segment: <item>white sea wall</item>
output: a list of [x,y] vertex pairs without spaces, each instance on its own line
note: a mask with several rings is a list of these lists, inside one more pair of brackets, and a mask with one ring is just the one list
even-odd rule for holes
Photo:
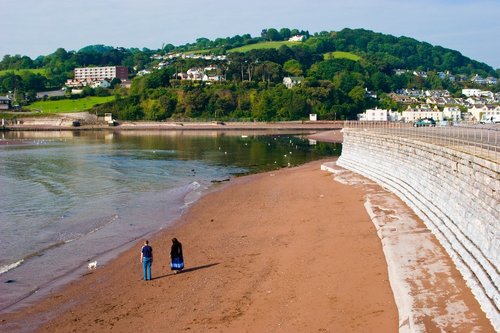
[[500,251],[500,164],[445,147],[409,139],[360,130],[345,129],[343,134],[343,145],[342,154],[338,160],[338,165],[358,173],[377,182],[397,195],[418,215],[435,235],[446,250],[463,276],[496,330],[500,331],[500,277],[499,273]]

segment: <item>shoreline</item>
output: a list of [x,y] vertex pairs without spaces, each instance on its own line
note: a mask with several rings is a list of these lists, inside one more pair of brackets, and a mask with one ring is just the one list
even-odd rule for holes
[[[395,240],[384,236],[381,227],[386,223],[381,219],[380,206],[367,206],[367,202],[387,196],[378,189],[373,195],[373,184],[361,187],[359,179],[349,186],[332,179],[331,174],[320,171],[321,160],[296,167],[236,178],[209,191],[171,226],[155,234],[150,240],[156,252],[152,282],[140,281],[141,270],[137,258],[140,242],[100,269],[87,273],[34,306],[14,314],[0,315],[0,326],[8,332],[51,332],[116,330],[122,332],[134,332],[143,327],[152,327],[160,331],[170,330],[217,331],[338,331],[361,332],[379,330],[389,332],[404,331],[405,323],[398,322],[398,316],[414,315],[427,331],[440,330],[433,321],[437,318],[449,321],[447,329],[467,328],[485,332],[493,331],[474,298],[454,268],[453,277],[458,279],[457,285],[442,280],[436,289],[426,272],[416,274],[412,265],[405,271],[397,271],[387,245]],[[185,245],[186,267],[184,274],[173,276],[168,269],[168,242],[173,235]],[[456,298],[456,293],[467,309],[450,308],[448,298]],[[33,323],[51,318],[38,328],[29,325],[28,317]],[[418,267],[436,258],[417,259]],[[24,329],[14,328],[16,322],[24,322]],[[396,251],[407,240],[394,244]],[[418,225],[416,233],[427,236]],[[413,295],[409,299],[401,298],[407,292]],[[429,316],[428,307],[438,312]],[[413,213],[404,212],[402,216],[406,219]],[[408,229],[398,237],[407,237]]]
[[123,131],[146,130],[171,131],[200,131],[215,130],[219,131],[272,130],[301,130],[322,131],[341,130],[343,127],[343,121],[316,121],[318,122],[304,121],[276,122],[148,122],[144,121],[138,122],[128,121],[122,122],[116,126],[99,125],[65,126],[45,124],[35,119],[33,122],[13,125],[7,125],[0,129],[4,131],[76,131]]
[[[253,331],[248,325],[259,331],[289,330],[308,331],[314,327],[355,331],[357,325],[360,333],[370,327],[384,327],[386,332],[397,332],[397,312],[387,277],[368,283],[369,275],[386,276],[387,270],[382,250],[374,228],[361,202],[351,196],[362,196],[362,191],[340,184],[332,185],[331,176],[319,170],[320,160],[298,167],[236,178],[202,197],[173,225],[154,235],[150,240],[156,252],[153,270],[153,282],[140,281],[141,271],[136,252],[140,242],[100,269],[90,272],[33,306],[12,314],[0,315],[2,330],[15,332],[30,331],[64,332],[74,329],[78,331],[96,331],[114,329],[123,332],[134,332],[151,320],[155,329],[162,330],[166,329],[202,331],[213,329],[220,331]],[[168,269],[168,241],[174,233],[185,247],[186,269],[181,275],[173,276]],[[343,233],[335,235],[338,242],[332,244],[329,232],[335,232],[338,227],[327,222],[338,213]],[[354,327],[352,321],[357,310],[363,313],[371,311],[374,321],[360,320]],[[335,192],[340,190],[343,194],[339,199],[349,207],[349,213],[344,212],[346,205],[335,205]],[[368,258],[354,249],[361,245],[373,253]],[[360,304],[351,304],[353,299],[362,299],[372,294],[371,300]],[[355,274],[345,282],[353,287],[346,289],[343,281],[343,274]],[[326,316],[325,310],[335,311],[335,322]],[[170,319],[158,318],[158,312],[170,308],[165,314]],[[296,315],[302,312],[306,303],[309,310],[299,319]],[[37,320],[45,321],[48,317],[52,320],[36,328]],[[136,314],[134,308],[146,310],[146,316]],[[359,235],[357,230],[362,230],[362,239],[354,241]],[[361,223],[344,224],[358,218]],[[337,213],[331,211],[331,203],[336,207]],[[345,261],[352,256],[357,257],[349,263]],[[15,327],[16,323],[23,322],[23,327]],[[280,320],[279,326],[269,321]],[[366,264],[358,265],[359,260],[365,260]],[[284,305],[287,309],[286,314],[281,313]],[[276,204],[284,199],[288,204]],[[317,288],[325,289],[318,294]],[[142,299],[153,299],[151,303]],[[169,300],[175,300],[175,307]],[[185,307],[195,306],[190,310]],[[316,220],[322,221],[318,226]]]

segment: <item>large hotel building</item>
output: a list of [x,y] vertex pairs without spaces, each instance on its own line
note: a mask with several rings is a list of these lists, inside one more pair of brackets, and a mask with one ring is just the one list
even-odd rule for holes
[[105,67],[94,67],[74,68],[74,81],[87,81],[102,80],[107,79],[111,80],[115,78],[118,78],[122,80],[128,80],[128,68],[124,66],[109,66]]

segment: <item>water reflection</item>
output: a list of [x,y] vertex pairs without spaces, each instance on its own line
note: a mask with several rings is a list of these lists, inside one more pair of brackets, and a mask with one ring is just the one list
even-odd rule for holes
[[[53,131],[47,132],[2,132],[0,143],[0,196],[2,200],[0,207],[0,268],[10,270],[1,277],[27,281],[26,286],[37,286],[48,282],[54,274],[45,268],[57,264],[58,275],[62,275],[81,265],[87,260],[126,246],[131,240],[164,227],[179,214],[189,198],[195,197],[214,182],[226,179],[234,175],[257,172],[301,164],[318,158],[340,154],[340,145],[321,143],[312,146],[304,133],[257,131],[79,131]],[[8,303],[29,291],[18,284],[14,287],[0,284],[0,292]],[[25,260],[18,268],[10,269],[21,260]]]

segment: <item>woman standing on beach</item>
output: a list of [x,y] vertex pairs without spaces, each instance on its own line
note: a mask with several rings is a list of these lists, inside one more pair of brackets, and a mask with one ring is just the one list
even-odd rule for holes
[[171,270],[174,270],[176,274],[180,272],[184,267],[183,255],[182,250],[182,245],[176,238],[172,238],[171,255]]

